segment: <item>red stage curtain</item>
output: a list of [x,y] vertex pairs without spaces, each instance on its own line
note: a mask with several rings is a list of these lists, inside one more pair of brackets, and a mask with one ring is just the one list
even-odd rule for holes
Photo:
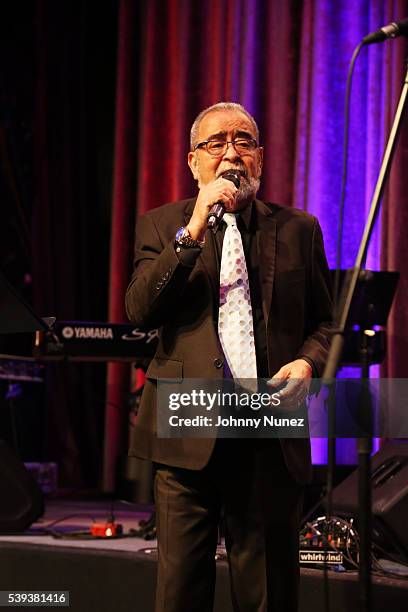
[[[309,173],[311,159],[303,159],[304,166],[300,168],[299,152],[305,139],[326,138],[324,127],[327,116],[321,116],[321,130],[308,134],[307,126],[312,125],[317,101],[311,96],[305,105],[306,85],[310,94],[324,62],[325,73],[330,74],[330,63],[341,64],[345,76],[352,49],[376,19],[401,19],[408,14],[408,3],[404,0],[377,0],[373,3],[357,2],[350,8],[338,0],[325,1],[237,0],[154,0],[144,3],[136,18],[133,0],[122,0],[120,9],[115,167],[111,255],[110,320],[125,320],[123,301],[125,288],[129,278],[135,216],[161,204],[194,194],[195,186],[186,164],[190,126],[201,109],[220,100],[231,100],[243,103],[257,118],[266,150],[262,193],[270,200],[290,205],[295,201],[300,204],[298,181],[302,181],[302,194],[313,188],[314,177]],[[408,284],[403,264],[408,247],[403,233],[408,221],[407,195],[404,181],[407,165],[407,135],[405,130],[391,179],[387,206],[383,215],[383,261],[386,267],[400,270],[403,275],[392,319],[387,364],[388,373],[394,375],[406,369],[404,330],[408,328],[407,300]],[[123,454],[128,425],[109,407],[106,421],[105,486],[108,491],[113,487],[117,457]],[[386,113],[388,118],[387,133],[401,82],[404,46],[398,41],[387,56],[384,74],[389,81]],[[108,393],[113,405],[121,402],[127,389],[128,373],[126,369],[112,364],[109,369]],[[327,41],[327,59],[313,55],[321,36]],[[320,17],[326,19],[326,31],[315,31],[314,25]],[[341,127],[326,136],[338,142],[341,138]],[[344,36],[345,28],[351,28],[355,20],[358,26],[348,39]],[[344,83],[337,98],[337,106],[342,108]]]

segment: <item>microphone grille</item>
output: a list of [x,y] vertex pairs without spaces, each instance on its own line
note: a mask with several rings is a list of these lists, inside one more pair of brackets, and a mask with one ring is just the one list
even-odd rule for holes
[[229,170],[222,175],[224,179],[230,180],[236,187],[238,189],[240,185],[240,175],[238,171],[233,170]]

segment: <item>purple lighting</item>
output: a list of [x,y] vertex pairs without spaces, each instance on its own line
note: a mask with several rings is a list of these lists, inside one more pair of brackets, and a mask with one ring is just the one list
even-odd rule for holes
[[[329,266],[335,268],[342,165],[345,91],[348,65],[355,47],[367,33],[390,21],[394,16],[385,13],[386,2],[377,1],[353,3],[319,1],[319,10],[313,10],[312,3],[305,2],[304,19],[309,26],[303,29],[302,42],[296,159],[295,205],[317,216],[322,226]],[[363,48],[356,65],[351,96],[347,187],[342,248],[342,267],[351,267],[354,263],[364,227],[384,148],[385,100],[388,84],[385,78],[387,55],[387,45],[374,45],[369,48]],[[378,220],[371,241],[367,259],[367,269],[380,270],[380,224]],[[356,459],[356,445],[354,440],[340,440],[337,445],[337,459],[340,464],[353,463]],[[321,440],[312,440],[313,463],[324,463],[327,458],[327,443]],[[351,378],[360,376],[357,368],[343,368],[339,376]],[[371,376],[379,377],[379,367],[371,367]]]

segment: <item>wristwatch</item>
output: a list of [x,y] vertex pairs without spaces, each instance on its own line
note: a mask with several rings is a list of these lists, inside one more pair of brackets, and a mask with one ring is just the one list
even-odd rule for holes
[[189,248],[193,247],[198,248],[202,248],[205,242],[206,241],[200,241],[192,239],[190,233],[188,229],[184,227],[180,227],[176,234],[175,239],[176,247],[185,247]]

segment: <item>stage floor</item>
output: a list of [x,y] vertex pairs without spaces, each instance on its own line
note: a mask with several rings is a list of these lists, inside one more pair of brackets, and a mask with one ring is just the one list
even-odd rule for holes
[[[55,538],[50,535],[40,535],[39,530],[66,517],[71,517],[54,525],[53,529],[66,537],[73,531],[88,530],[94,518],[96,522],[105,522],[111,513],[111,502],[106,500],[93,501],[56,499],[47,501],[45,516],[24,534],[0,536],[0,590],[50,590],[70,591],[70,610],[77,612],[153,612],[157,559],[154,551],[155,541],[147,541],[139,537],[128,537],[113,539],[75,539]],[[396,612],[405,612],[408,608],[408,580],[374,576],[373,580],[374,602],[374,612],[382,612],[388,608]],[[358,576],[356,572],[329,573],[330,612],[358,612]],[[324,583],[322,570],[301,568],[301,597],[300,612],[324,611]],[[149,518],[152,507],[117,502],[114,506],[115,520],[122,524],[125,534],[138,527],[139,520]],[[217,564],[217,582],[214,612],[232,612],[229,594],[228,564],[221,559]],[[149,554],[143,549],[153,549]]]

